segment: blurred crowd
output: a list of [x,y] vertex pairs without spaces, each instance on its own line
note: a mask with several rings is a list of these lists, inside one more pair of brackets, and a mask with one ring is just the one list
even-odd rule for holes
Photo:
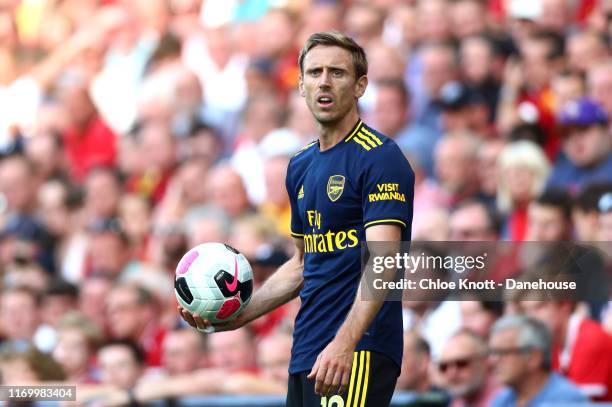
[[[296,55],[312,32],[335,29],[347,32],[366,50],[369,62],[369,87],[359,103],[363,121],[396,140],[416,172],[413,235],[415,240],[612,241],[612,2],[608,0],[76,0],[0,0],[0,265],[2,292],[0,299],[0,367],[3,383],[60,379],[84,384],[84,394],[121,403],[190,394],[284,393],[293,319],[300,305],[293,302],[241,330],[204,337],[184,325],[178,316],[173,290],[174,267],[187,249],[203,242],[227,242],[245,254],[254,268],[255,288],[291,255],[290,210],[284,179],[289,158],[317,136],[315,123],[296,89],[299,77]],[[612,318],[569,301],[521,304],[510,311],[498,302],[407,302],[405,367],[397,388],[460,406],[511,405],[547,392],[577,400],[584,394],[595,399],[612,400],[612,361],[600,356],[612,354]],[[493,373],[484,358],[496,359]],[[598,374],[586,374],[596,364]]]

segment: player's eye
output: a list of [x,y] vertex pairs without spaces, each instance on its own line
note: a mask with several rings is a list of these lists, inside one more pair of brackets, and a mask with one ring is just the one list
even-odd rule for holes
[[338,69],[336,69],[332,71],[332,75],[336,77],[341,77],[343,75],[343,71]]

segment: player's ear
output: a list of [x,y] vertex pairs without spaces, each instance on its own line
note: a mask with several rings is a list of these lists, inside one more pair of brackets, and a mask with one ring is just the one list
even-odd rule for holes
[[368,84],[368,79],[366,75],[362,76],[356,80],[354,89],[355,91],[355,95],[358,99],[359,98],[364,94]]
[[301,74],[300,76],[298,86],[300,96],[305,97],[305,93],[303,83],[303,78]]

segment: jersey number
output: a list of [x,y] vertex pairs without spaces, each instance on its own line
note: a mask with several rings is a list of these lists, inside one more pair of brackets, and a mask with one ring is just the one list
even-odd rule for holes
[[344,401],[340,395],[333,395],[328,401],[327,397],[322,397],[321,400],[321,407],[344,407]]

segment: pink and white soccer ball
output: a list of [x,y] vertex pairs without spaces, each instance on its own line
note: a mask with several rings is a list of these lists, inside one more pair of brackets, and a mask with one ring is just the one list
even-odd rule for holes
[[206,243],[197,246],[188,251],[179,262],[176,269],[175,284],[175,295],[180,305],[193,314],[197,314],[213,323],[227,322],[237,317],[250,301],[253,289],[253,277],[251,267],[245,256],[230,246],[222,243]]

